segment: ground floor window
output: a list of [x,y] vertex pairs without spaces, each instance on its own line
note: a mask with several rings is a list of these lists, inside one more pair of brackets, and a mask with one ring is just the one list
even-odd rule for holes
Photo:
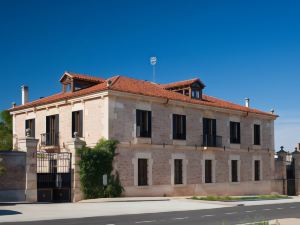
[[139,158],[138,161],[138,186],[144,186],[148,185],[148,160],[143,158]]
[[205,160],[205,183],[212,183],[212,160]]
[[255,160],[254,163],[254,179],[255,181],[259,181],[261,179],[260,174],[260,162],[261,164],[260,160]]
[[174,184],[183,184],[183,162],[182,164],[183,160],[181,159],[175,159],[174,162]]
[[238,182],[238,160],[231,160],[231,182]]

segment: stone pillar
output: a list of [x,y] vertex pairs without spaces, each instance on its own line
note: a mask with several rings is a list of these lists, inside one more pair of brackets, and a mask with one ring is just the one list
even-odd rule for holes
[[296,195],[300,195],[300,152],[298,151],[294,151],[296,152],[293,152],[294,165],[295,173],[295,181]]
[[83,195],[81,191],[80,184],[79,167],[78,162],[80,159],[80,157],[76,155],[76,149],[78,149],[82,148],[85,144],[85,142],[80,140],[79,138],[75,138],[72,140],[73,141],[68,143],[68,148],[72,154],[72,167],[71,165],[72,171],[72,178],[71,183],[72,181],[71,194],[71,198],[72,202],[77,202],[83,199]]
[[283,150],[283,146],[282,146],[280,151],[276,152],[278,157],[275,162],[275,184],[278,188],[278,189],[276,188],[275,190],[282,190],[281,194],[287,194],[287,171],[286,173],[287,167],[287,152]]
[[38,140],[30,137],[25,137],[27,138],[21,138],[18,140],[19,150],[22,151],[26,152],[26,188],[25,192],[26,196],[26,201],[31,202],[37,202],[37,152],[37,148]]

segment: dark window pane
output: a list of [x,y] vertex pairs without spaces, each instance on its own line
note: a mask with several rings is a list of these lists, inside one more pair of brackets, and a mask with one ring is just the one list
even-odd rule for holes
[[184,115],[173,114],[173,139],[185,140],[186,138],[186,116]]
[[231,143],[240,144],[240,123],[238,122],[230,122],[230,141]]
[[205,160],[205,183],[212,183],[212,160]]
[[259,181],[260,179],[260,160],[255,160],[255,181]]
[[254,145],[260,145],[260,125],[255,124],[254,127]]
[[138,159],[138,185],[140,186],[144,186],[148,185],[148,166],[147,164],[148,160],[146,159]]
[[183,184],[183,176],[182,172],[183,174],[182,165],[182,159],[175,159],[174,162],[174,168],[175,172],[174,170],[175,174],[174,172],[175,178],[174,183],[177,184]]
[[78,137],[83,137],[83,112],[81,109],[80,111],[76,111],[72,112],[72,137],[74,137],[74,133],[77,132]]
[[203,118],[203,145],[205,146],[212,147],[216,147],[217,145],[216,125],[216,119]]
[[231,174],[232,180],[230,181],[234,182],[238,182],[238,160],[232,160],[231,163]]
[[29,129],[30,129],[30,137],[35,137],[35,119],[28,119],[30,120],[26,120],[25,123],[25,137],[26,135],[26,130]]
[[136,133],[137,137],[151,137],[151,111],[140,110],[136,110]]

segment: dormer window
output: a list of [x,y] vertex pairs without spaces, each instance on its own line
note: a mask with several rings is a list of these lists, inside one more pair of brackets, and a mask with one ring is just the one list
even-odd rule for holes
[[81,90],[98,84],[104,82],[104,79],[85,75],[77,74],[73,73],[65,72],[60,81],[63,86],[63,92],[73,92]]
[[200,99],[201,94],[201,90],[197,89],[192,89],[191,97],[195,99]]
[[200,80],[196,78],[197,79],[186,80],[188,81],[182,81],[174,83],[163,85],[164,89],[176,92],[194,99],[202,99],[202,90],[203,90],[205,86]]

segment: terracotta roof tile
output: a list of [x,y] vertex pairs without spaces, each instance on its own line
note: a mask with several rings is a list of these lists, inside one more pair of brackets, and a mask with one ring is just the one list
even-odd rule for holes
[[[153,83],[146,81],[139,80],[122,76],[115,76],[105,80],[101,83],[85,89],[73,92],[60,93],[22,105],[21,105],[9,110],[14,111],[22,109],[51,103],[63,100],[85,95],[110,89],[111,90],[135,94],[156,97],[165,98],[173,100],[181,101],[189,103],[215,107],[220,108],[245,112],[249,112],[264,115],[270,116],[274,118],[278,116],[270,113],[250,108],[226,101],[213,97],[204,94],[202,100],[197,99],[193,99],[188,96],[183,95],[179,93],[168,90],[165,89],[163,85]],[[111,84],[108,88],[108,81],[111,80]],[[191,82],[195,79],[191,80],[185,81],[183,82]]]

